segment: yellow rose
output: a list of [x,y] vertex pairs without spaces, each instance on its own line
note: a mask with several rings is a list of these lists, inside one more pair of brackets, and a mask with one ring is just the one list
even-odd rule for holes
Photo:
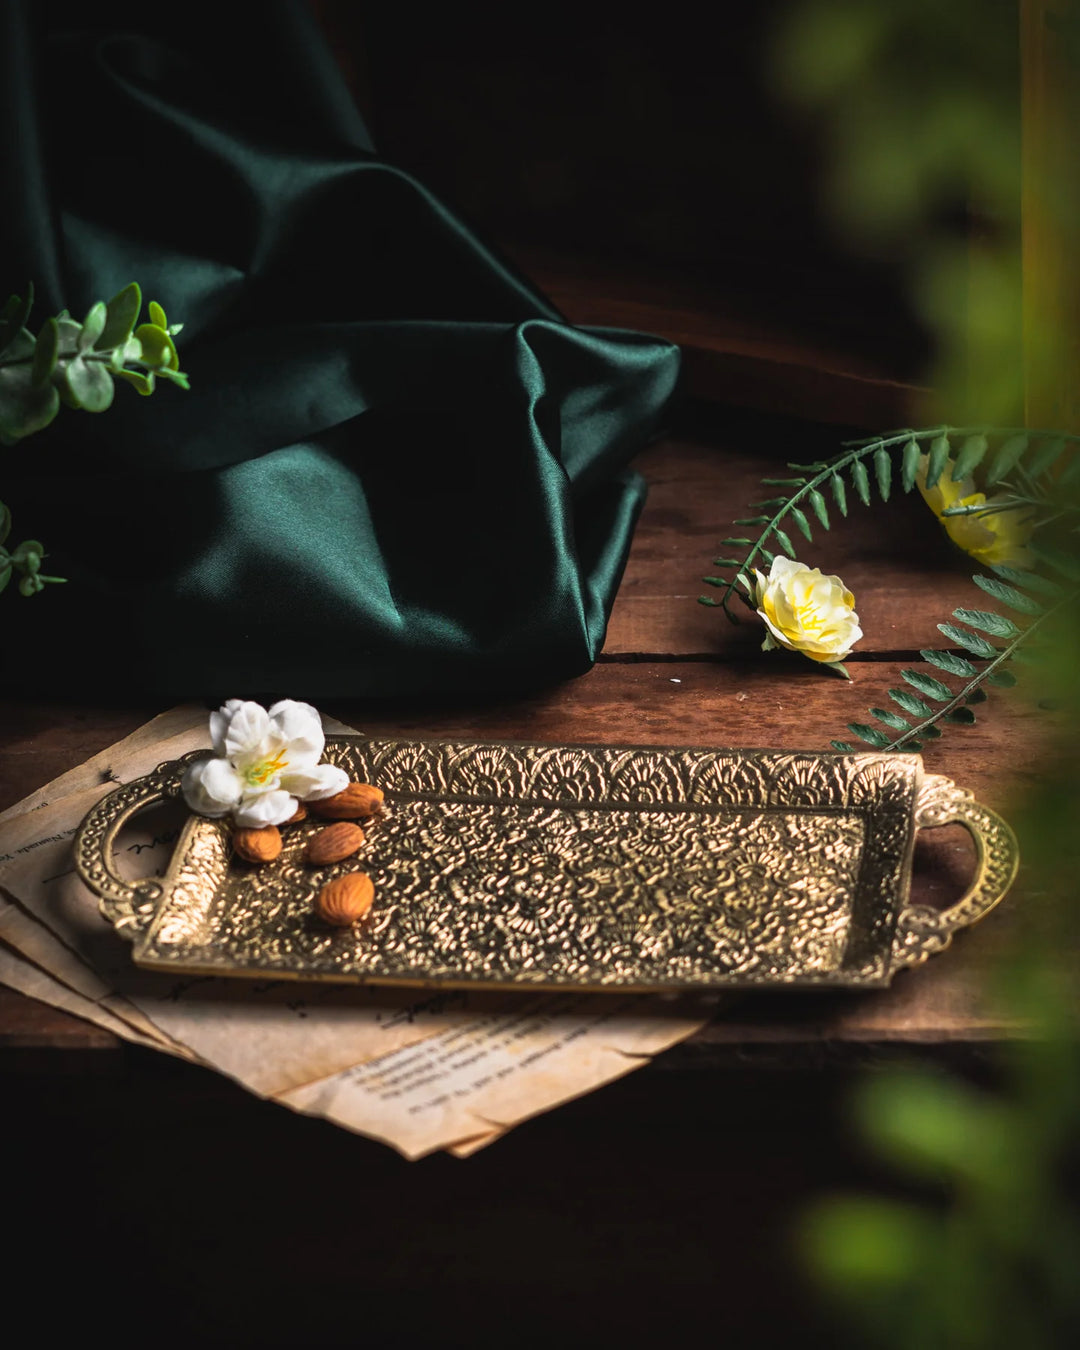
[[978,561],[988,565],[1000,564],[1030,570],[1034,565],[1034,557],[1026,546],[1032,533],[1032,521],[1024,519],[1023,509],[997,511],[985,516],[974,515],[944,516],[943,511],[956,506],[994,506],[1006,499],[1000,496],[987,499],[985,494],[976,491],[973,479],[967,478],[957,483],[951,480],[951,462],[947,463],[935,487],[926,488],[928,456],[922,455],[916,481],[923,498],[938,517],[953,542]]
[[779,555],[774,558],[767,577],[755,569],[756,584],[753,588],[753,602],[769,630],[762,649],[769,650],[779,646],[802,653],[814,661],[829,663],[842,661],[862,635],[854,608],[854,597],[837,576],[824,576],[820,570]]

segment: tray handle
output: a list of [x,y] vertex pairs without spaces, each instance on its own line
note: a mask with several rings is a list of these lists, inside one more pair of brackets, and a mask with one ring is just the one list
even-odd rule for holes
[[160,765],[154,772],[118,788],[103,798],[87,814],[74,839],[75,866],[80,878],[99,898],[101,912],[124,936],[133,939],[148,925],[164,892],[162,882],[154,877],[127,882],[113,868],[113,846],[119,832],[136,813],[152,805],[179,795],[184,772],[192,761],[206,756],[208,751],[200,750]]
[[1019,863],[1019,848],[1014,832],[999,815],[974,800],[973,795],[942,776],[928,775],[924,778],[915,807],[915,828],[960,823],[970,832],[976,848],[976,873],[966,893],[951,907],[941,911],[925,905],[909,905],[900,912],[892,948],[893,967],[917,965],[949,945],[954,932],[983,918],[1003,899],[1015,878]]

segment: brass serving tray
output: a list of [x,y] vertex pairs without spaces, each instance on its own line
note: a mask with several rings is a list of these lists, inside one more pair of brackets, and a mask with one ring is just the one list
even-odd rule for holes
[[[109,794],[87,815],[75,842],[77,868],[143,968],[173,972],[422,986],[657,991],[774,986],[881,986],[901,967],[920,963],[1001,901],[1019,862],[1015,838],[1006,823],[944,777],[927,775],[912,754],[826,754],[390,740],[330,738],[325,758],[384,789],[391,808],[355,860],[315,869],[300,856],[315,823],[290,825],[280,859],[256,868],[233,857],[227,824],[192,816],[181,833],[165,877],[127,883],[118,876],[111,856],[118,831],[136,812],[178,793],[189,755]],[[976,875],[965,897],[944,912],[908,903],[916,828],[956,821],[970,829],[977,851]],[[330,930],[315,917],[314,897],[328,878],[360,867],[374,877],[377,899],[368,920],[356,930]]]

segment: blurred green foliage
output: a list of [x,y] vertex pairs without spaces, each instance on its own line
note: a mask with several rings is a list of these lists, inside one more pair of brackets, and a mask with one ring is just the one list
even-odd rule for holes
[[[1044,705],[1061,710],[1051,745],[1041,740],[1039,781],[1014,818],[1023,851],[1023,916],[987,997],[1018,1029],[1001,1048],[990,1088],[921,1064],[868,1077],[852,1102],[851,1126],[867,1151],[896,1176],[895,1194],[827,1197],[805,1215],[798,1234],[804,1260],[861,1345],[926,1350],[1034,1350],[1076,1344],[1080,1331],[1080,1237],[1076,1201],[1080,1082],[1077,1016],[1080,989],[1074,968],[1080,786],[1076,672],[1080,663],[1080,617],[1070,607],[1041,646],[1035,671]],[[771,76],[777,95],[818,121],[832,162],[824,197],[837,229],[860,248],[901,259],[937,352],[928,379],[936,392],[926,420],[987,424],[1023,422],[1025,373],[1042,370],[1052,384],[1074,380],[1054,314],[1022,344],[1020,23],[1038,12],[1002,0],[797,0],[778,27]],[[1064,573],[1080,576],[1076,520],[1078,463],[1071,451],[1042,493]],[[1074,175],[1045,180],[1037,209],[1071,254],[1080,243],[1080,168]],[[1080,23],[1067,5],[1047,22],[1057,59],[1080,66]],[[1014,498],[1040,496],[1025,479],[1012,489]],[[1049,124],[1048,136],[1063,132],[1070,148],[1075,129]],[[1075,307],[1070,294],[1062,307],[1066,324]]]
[[1022,410],[1020,230],[1020,110],[1016,4],[992,0],[801,0],[787,9],[777,31],[769,77],[778,98],[817,121],[826,143],[829,166],[823,187],[824,203],[839,232],[863,251],[900,260],[906,269],[911,297],[937,343],[932,376],[936,397],[919,420],[1014,424]]

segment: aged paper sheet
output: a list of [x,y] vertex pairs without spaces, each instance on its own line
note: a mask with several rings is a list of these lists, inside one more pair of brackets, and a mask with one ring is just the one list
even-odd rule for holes
[[[208,742],[206,709],[177,707],[34,794],[0,817],[0,886],[14,902],[0,903],[0,937],[30,961],[29,969],[6,968],[13,984],[72,1011],[93,1009],[99,1025],[118,1021],[117,1033],[205,1062],[257,1093],[387,1142],[411,1158],[448,1146],[463,1157],[496,1139],[514,1124],[622,1075],[701,1026],[703,1020],[641,998],[440,994],[418,998],[413,992],[186,977],[179,979],[139,970],[72,868],[71,839],[85,814],[108,791]],[[166,863],[180,819],[173,808],[139,817],[118,842],[117,866],[128,876],[152,875]]]

